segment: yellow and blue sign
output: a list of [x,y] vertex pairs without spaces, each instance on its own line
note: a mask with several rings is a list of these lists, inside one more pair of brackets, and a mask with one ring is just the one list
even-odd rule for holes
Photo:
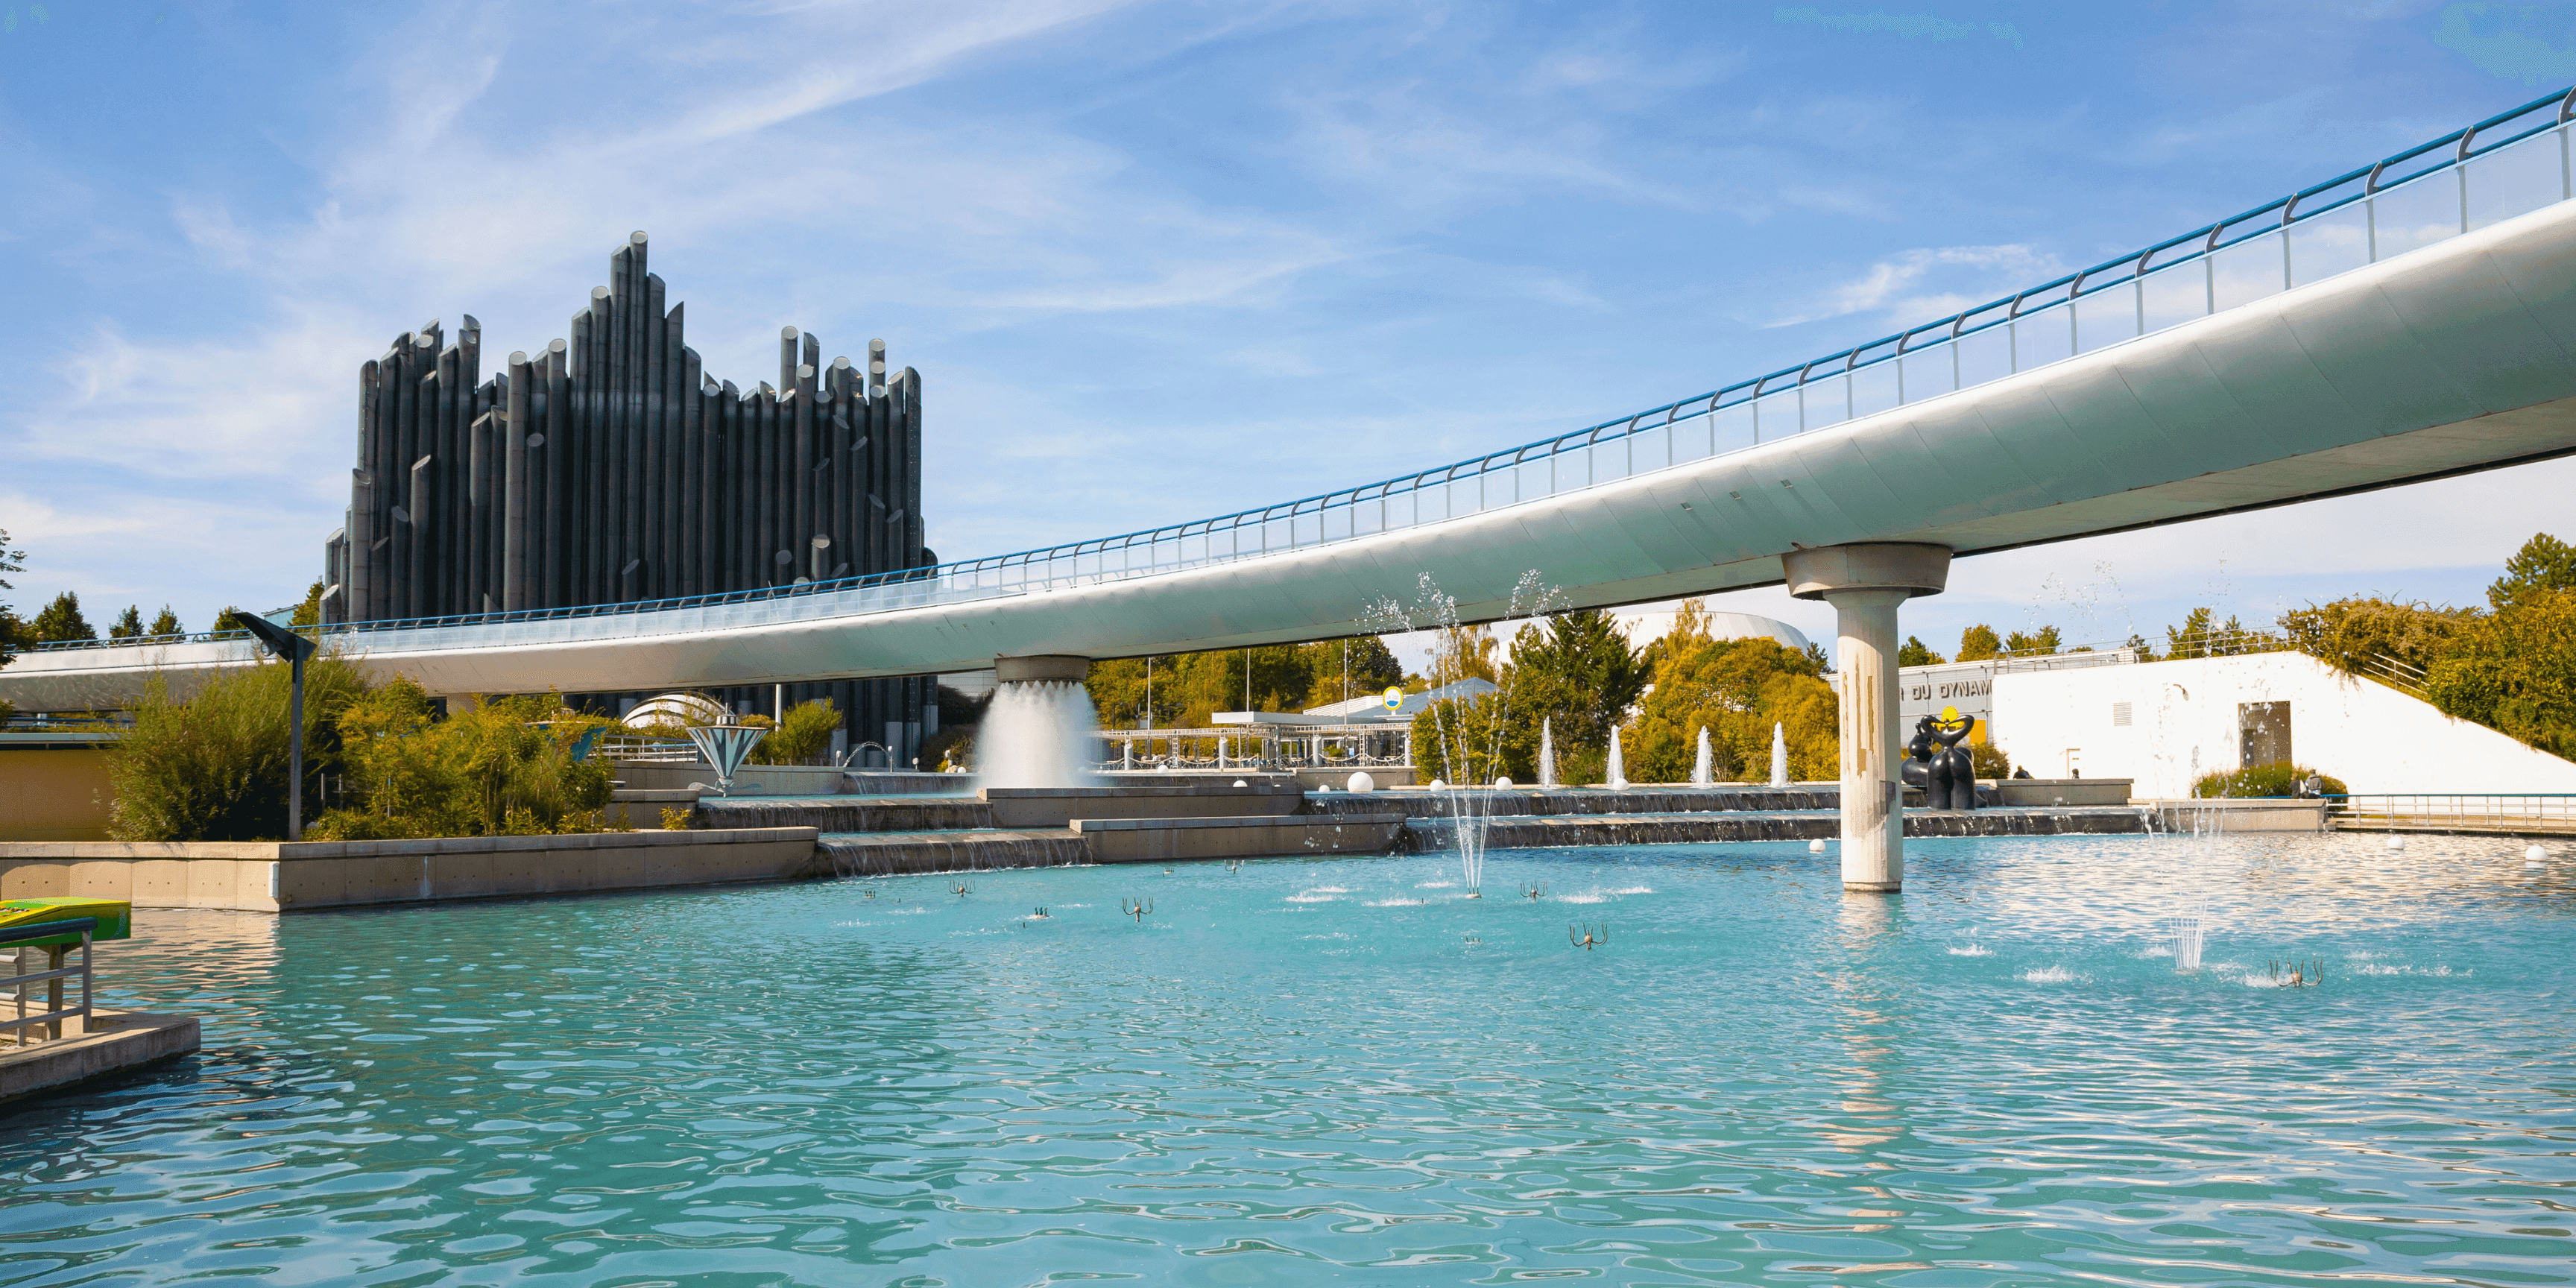
[[[97,927],[90,933],[93,941],[130,938],[131,902],[77,897],[38,897],[0,900],[0,932],[25,926],[87,918],[95,919]],[[77,945],[81,937],[76,933],[14,942],[6,947]]]
[[1405,697],[1404,691],[1399,687],[1388,687],[1381,696],[1381,702],[1384,707],[1391,711],[1400,709]]

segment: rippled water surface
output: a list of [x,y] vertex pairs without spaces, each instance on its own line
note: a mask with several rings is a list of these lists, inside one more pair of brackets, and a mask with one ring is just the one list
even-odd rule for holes
[[[2519,841],[2291,837],[1938,840],[1914,844],[1903,898],[1844,897],[1828,857],[1786,844],[1496,853],[1473,903],[1444,856],[1030,871],[892,879],[292,916],[147,911],[103,957],[123,1000],[207,1017],[204,1054],[101,1089],[0,1108],[0,1283],[1031,1284],[1070,1278],[1193,1284],[1480,1284],[1563,1277],[1625,1283],[2567,1283],[2576,1264],[2576,1114],[2568,985],[2576,858],[2526,869]],[[2203,968],[2184,974],[2163,945],[2163,918],[2199,905],[2209,916]],[[2324,964],[2321,986],[2274,987],[2271,962]]]

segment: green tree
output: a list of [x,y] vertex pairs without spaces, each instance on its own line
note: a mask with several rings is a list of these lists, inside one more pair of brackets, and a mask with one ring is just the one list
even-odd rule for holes
[[[4,666],[14,659],[15,649],[28,640],[28,629],[5,601],[0,601],[0,666]],[[9,535],[5,529],[0,529],[0,574],[23,571],[24,549],[11,549]],[[0,590],[12,590],[14,585],[4,577],[0,577]]]
[[185,634],[184,628],[170,606],[166,604],[155,618],[148,632],[150,636],[157,637]]
[[2548,592],[2576,590],[2576,549],[2547,533],[2537,533],[2506,561],[2506,576],[2491,584],[2488,593],[2489,605],[2498,614]]
[[1834,778],[1838,772],[1837,700],[1818,659],[1765,638],[1713,640],[1687,610],[1666,637],[1637,718],[1626,740],[1630,777],[1639,781],[1685,781],[1692,770],[1700,729],[1710,731],[1713,772],[1719,779],[1755,778],[1767,774],[1773,725],[1783,725],[1793,778]]
[[2181,625],[2167,628],[2168,648],[2166,656],[2168,660],[2196,659],[2211,656],[2212,610],[2207,607],[2197,607],[2189,611]]
[[2139,662],[2149,662],[2157,660],[2153,649],[2149,641],[2141,635],[2133,632],[2124,643],[2123,647],[2134,651]]
[[129,605],[109,628],[108,635],[109,639],[124,639],[141,637],[145,628],[140,618],[139,606]]
[[2466,624],[2452,650],[2438,657],[2428,669],[2425,687],[2428,699],[2445,713],[2492,727],[2531,746],[2576,761],[2576,590],[2522,589],[2507,597],[2510,607]]
[[93,640],[97,638],[96,632],[83,615],[75,592],[64,591],[37,616],[33,624],[36,639],[46,642]]
[[2007,636],[2004,642],[2003,653],[2010,656],[2036,656],[2057,654],[2061,646],[2059,630],[2052,624],[2029,633],[2016,631]]
[[1993,659],[2003,650],[2002,641],[1989,625],[1979,624],[1964,629],[1955,657],[1961,662],[1969,662]]
[[1910,667],[1942,664],[1947,660],[1924,644],[1918,637],[1909,635],[1899,651],[1897,664],[1901,667]]
[[318,626],[321,621],[320,605],[324,589],[323,582],[317,579],[310,586],[307,594],[296,608],[289,624],[293,626]]
[[2397,670],[2427,671],[2436,659],[2451,652],[2480,615],[2476,609],[2433,608],[2423,603],[2398,603],[2382,599],[2354,597],[2283,613],[2277,622],[2293,647],[2346,674],[2387,673],[2387,668],[2372,665],[2378,657],[2402,664]]
[[1543,721],[1552,731],[1565,781],[1587,781],[1606,770],[1609,729],[1626,721],[1626,709],[1636,702],[1649,678],[1638,653],[1609,612],[1595,609],[1571,612],[1524,625],[1513,640],[1501,680],[1509,696],[1503,758],[1506,774],[1527,782],[1536,780],[1539,733]]

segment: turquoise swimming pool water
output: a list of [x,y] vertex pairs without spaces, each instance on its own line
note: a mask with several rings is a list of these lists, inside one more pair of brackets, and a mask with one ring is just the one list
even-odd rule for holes
[[[2018,838],[1914,843],[1902,899],[1844,897],[1830,858],[1788,844],[1496,853],[1473,903],[1447,856],[1009,872],[272,917],[147,911],[104,959],[128,1000],[207,1016],[204,1055],[103,1089],[0,1108],[0,1281],[12,1284],[1035,1284],[1080,1278],[1175,1284],[1874,1283],[1906,1285],[2568,1282],[2576,1254],[2576,1090],[2568,986],[2576,858],[2525,868],[2520,840],[2299,838]],[[2206,905],[2205,965],[2185,974],[2161,947],[2163,917]],[[2323,962],[2321,986],[2274,987],[2270,962]],[[1606,947],[1571,947],[1568,926],[1608,930]]]

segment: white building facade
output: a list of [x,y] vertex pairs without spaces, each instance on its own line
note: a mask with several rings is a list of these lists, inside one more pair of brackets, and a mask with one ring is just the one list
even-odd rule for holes
[[2576,793],[2576,765],[2480,725],[2452,718],[2416,697],[2370,680],[2347,678],[2304,653],[2282,652],[2241,656],[2026,670],[2024,658],[2004,665],[1991,677],[1990,718],[1993,737],[2015,764],[2042,778],[2117,777],[2134,778],[2133,795],[2143,798],[2185,798],[2200,775],[2286,759],[2342,780],[2353,793]]

